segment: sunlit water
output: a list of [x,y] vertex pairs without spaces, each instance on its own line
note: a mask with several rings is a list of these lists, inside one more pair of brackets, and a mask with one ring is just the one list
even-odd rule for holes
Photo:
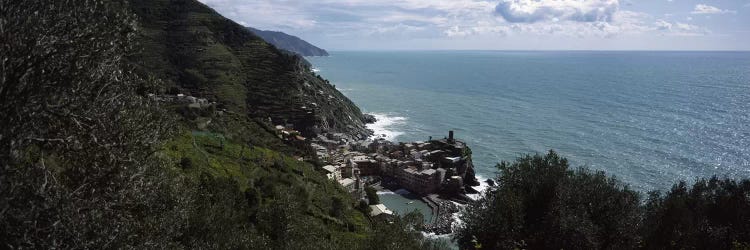
[[523,154],[556,150],[570,159],[573,164],[607,171],[642,191],[667,188],[676,181],[715,175],[733,177],[750,177],[750,53],[742,52],[516,52],[463,51],[459,52],[334,52],[331,57],[309,58],[322,75],[367,112],[377,114],[381,121],[373,127],[388,138],[402,141],[425,140],[430,136],[442,138],[451,129],[472,148],[478,173],[485,177],[495,176],[495,163],[503,160],[510,161]]

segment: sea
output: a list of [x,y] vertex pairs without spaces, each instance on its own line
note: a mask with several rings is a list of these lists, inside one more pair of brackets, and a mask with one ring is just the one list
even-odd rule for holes
[[668,189],[675,183],[682,180],[692,182],[699,178],[709,177],[750,178],[750,52],[549,51],[346,51],[331,53],[331,57],[314,57],[308,58],[318,72],[358,105],[363,112],[375,115],[378,121],[370,126],[377,134],[393,141],[422,141],[446,137],[451,130],[472,149],[475,167],[480,178],[494,178],[498,173],[496,164],[502,161],[512,161],[526,154],[541,154],[554,150],[568,159],[573,167],[583,166],[615,176],[632,188],[643,192]]

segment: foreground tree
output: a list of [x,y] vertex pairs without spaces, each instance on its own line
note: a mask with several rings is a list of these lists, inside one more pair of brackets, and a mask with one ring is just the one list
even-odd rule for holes
[[366,187],[365,190],[367,196],[368,202],[369,200],[369,205],[375,205],[380,204],[379,196],[377,194],[377,190],[371,187]]
[[568,161],[552,151],[545,155],[526,156],[518,159],[514,164],[503,162],[497,166],[500,171],[497,181],[498,186],[467,207],[461,218],[464,222],[459,228],[455,236],[462,248],[471,249],[512,249],[517,248],[540,249],[621,249],[636,248],[639,242],[638,230],[640,221],[639,195],[614,178],[608,177],[602,172],[592,172],[583,168],[573,171],[569,170]]
[[166,213],[183,201],[168,194],[178,188],[167,180],[174,179],[161,170],[159,160],[152,156],[160,141],[168,136],[169,122],[156,103],[136,92],[153,85],[132,72],[124,58],[132,49],[136,27],[134,18],[119,1],[75,0],[50,1],[34,0],[24,1],[0,0],[0,131],[0,248],[117,248],[129,246],[162,247],[169,245],[168,240],[180,223],[179,213]]
[[750,180],[736,181],[727,179],[721,180],[714,177],[709,180],[698,180],[690,189],[684,181],[674,185],[672,189],[664,195],[657,192],[652,192],[646,202],[645,222],[643,226],[644,242],[644,247],[648,249],[728,249],[732,248],[745,249],[750,248]]

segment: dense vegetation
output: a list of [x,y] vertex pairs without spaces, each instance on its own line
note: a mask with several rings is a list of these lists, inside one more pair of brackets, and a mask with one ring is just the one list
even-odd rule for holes
[[380,204],[379,195],[378,197],[377,192],[374,188],[370,187],[366,187],[365,190],[367,198],[369,202],[369,205],[375,205]]
[[584,168],[570,170],[568,161],[553,152],[544,155],[524,156],[513,163],[503,162],[497,166],[500,172],[496,180],[498,186],[485,193],[482,198],[469,205],[462,217],[464,223],[454,235],[463,249],[620,249],[726,249],[735,248],[746,249],[750,242],[750,179],[739,182],[714,178],[707,180],[698,180],[690,189],[685,182],[677,183],[668,193],[651,192],[644,203],[638,194],[613,177],[608,177],[602,172],[593,172]]
[[[0,248],[30,248],[34,249],[67,248],[117,249],[121,248],[276,249],[385,249],[437,247],[414,230],[421,226],[421,219],[397,218],[390,222],[372,221],[354,207],[356,203],[338,184],[327,179],[313,163],[297,159],[307,154],[304,145],[286,143],[276,137],[269,123],[253,115],[255,95],[242,92],[238,99],[232,99],[235,89],[220,90],[232,81],[181,82],[185,61],[149,64],[142,54],[144,50],[159,56],[180,54],[175,52],[155,53],[153,47],[180,51],[179,45],[158,43],[203,44],[174,33],[164,35],[170,39],[143,39],[155,31],[144,27],[144,18],[133,14],[125,1],[80,0],[44,1],[40,0],[22,1],[0,0],[0,52],[2,65],[0,90]],[[230,30],[234,25],[210,12],[194,13],[185,10],[206,7],[192,1],[147,1],[154,9],[140,8],[141,12],[162,11],[169,5],[169,14],[186,18],[168,25],[176,30],[187,19],[210,23],[212,19]],[[197,109],[159,100],[171,87],[204,93],[227,109],[221,112],[214,106]],[[292,67],[272,58],[255,61],[253,79],[272,79],[277,71]],[[194,65],[197,72],[213,72],[229,78],[238,76],[218,60]],[[259,52],[271,47],[238,27],[233,35],[250,39],[233,41],[260,47]],[[224,58],[232,62],[234,56],[227,50]],[[252,85],[238,80],[244,91]],[[254,55],[245,54],[247,61],[257,60]]]
[[328,52],[309,43],[295,36],[290,35],[282,32],[274,31],[268,31],[260,30],[250,27],[247,28],[257,35],[261,37],[266,41],[272,44],[278,48],[284,50],[303,56],[329,56]]
[[220,102],[222,108],[263,120],[271,118],[274,124],[293,124],[296,129],[307,135],[327,130],[360,134],[365,132],[364,123],[365,118],[359,108],[324,79],[312,72],[301,57],[279,50],[237,23],[225,18],[196,0],[132,0],[130,5],[139,23],[138,39],[141,45],[139,52],[132,57],[142,70],[164,81],[162,92],[187,94]]
[[651,193],[646,201],[644,223],[642,227],[643,247],[649,249],[662,249],[666,248],[679,249],[727,249],[731,248],[740,249],[750,249],[750,180],[737,181],[713,177],[707,180],[703,179],[697,181],[690,189],[684,181],[674,185],[672,189],[664,195],[656,192]]
[[150,100],[139,95],[135,91],[156,83],[135,75],[122,59],[133,42],[134,19],[117,4],[108,5],[92,1],[59,1],[58,5],[42,1],[4,1],[0,2],[2,17],[1,28],[2,82],[0,86],[0,130],[0,240],[4,247],[47,248],[93,248],[136,244],[145,246],[166,245],[161,239],[173,236],[175,226],[181,224],[179,211],[175,205],[185,201],[174,192],[179,186],[167,179],[170,173],[161,168],[161,160],[152,156],[159,142],[169,137],[170,119]]
[[[417,213],[390,220],[368,220],[368,202],[354,200],[336,183],[325,178],[305,145],[280,141],[267,119],[270,115],[274,123],[288,121],[307,128],[343,129],[350,132],[360,130],[362,115],[344,96],[299,64],[299,58],[281,52],[197,2],[185,0],[132,2],[92,0],[28,1],[0,0],[0,223],[0,248],[85,248],[312,249],[438,249],[444,246],[424,239],[418,230],[423,220]],[[553,153],[524,157],[513,163],[500,163],[498,186],[468,207],[456,239],[466,249],[545,248],[747,249],[750,245],[750,182],[717,179],[699,180],[690,187],[682,181],[665,194],[653,192],[644,199],[613,177],[581,168],[570,171],[567,160]],[[217,106],[194,109],[183,104],[164,102],[152,97],[184,92],[218,102]],[[313,112],[294,106],[314,101],[322,108]],[[370,203],[378,202],[370,189]]]

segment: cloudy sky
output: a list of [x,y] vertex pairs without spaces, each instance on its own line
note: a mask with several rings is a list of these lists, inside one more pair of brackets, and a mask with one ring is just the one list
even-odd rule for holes
[[240,24],[266,30],[276,30],[296,35],[327,50],[439,50],[443,49],[550,50],[750,50],[750,0],[485,0],[199,0]]

